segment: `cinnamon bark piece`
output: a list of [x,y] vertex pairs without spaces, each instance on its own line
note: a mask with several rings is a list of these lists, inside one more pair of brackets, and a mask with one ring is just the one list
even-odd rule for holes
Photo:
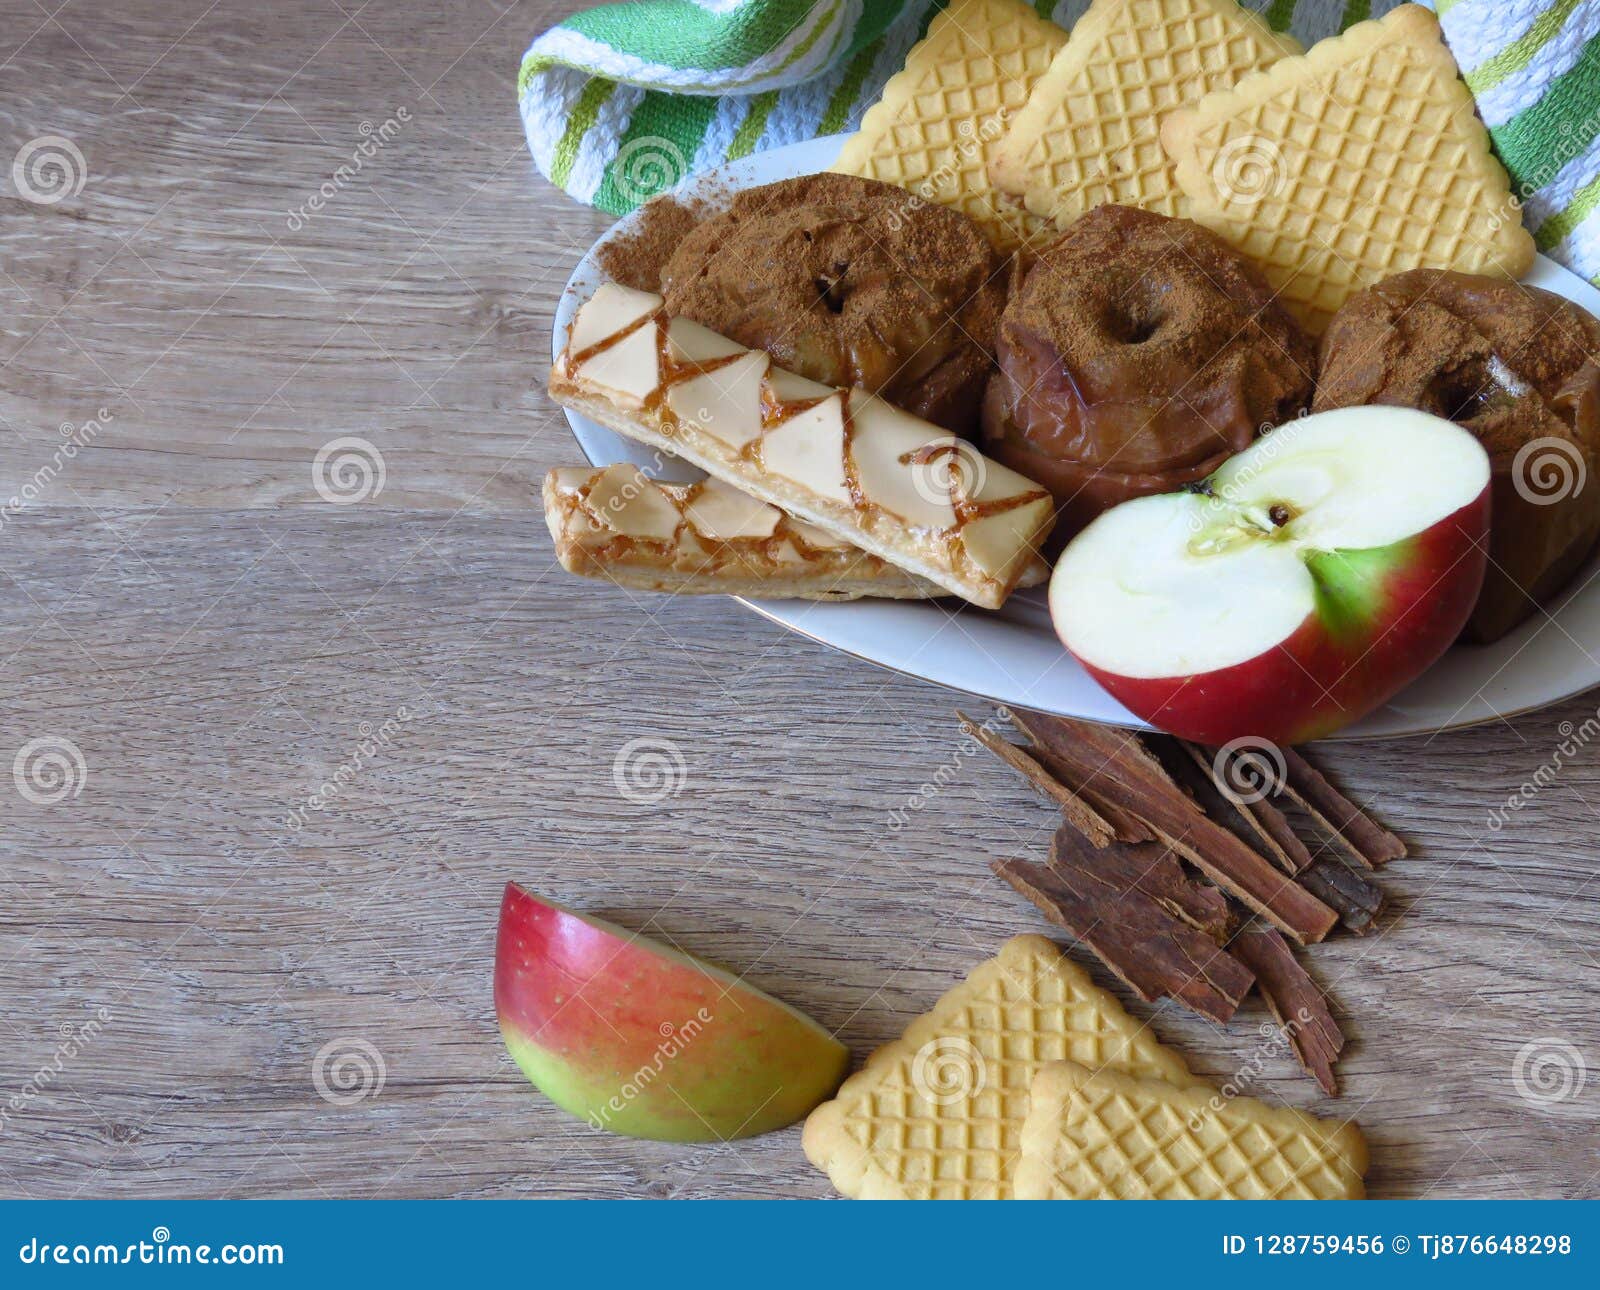
[[1135,889],[1219,944],[1227,940],[1235,921],[1228,897],[1217,887],[1188,873],[1170,849],[1160,845],[1116,846],[1093,852],[1084,846],[1084,840],[1069,826],[1062,826],[1052,838],[1048,864],[1063,870],[1081,869],[1101,881],[1123,889]]
[[1070,865],[1011,860],[994,861],[992,870],[1033,903],[1052,922],[1068,931],[1146,1002],[1169,996],[1204,1016],[1226,1023],[1254,984],[1254,974],[1207,935],[1184,922],[1117,871],[1100,867],[1108,857],[1122,857],[1137,865],[1149,865],[1148,852],[1161,852],[1154,844],[1074,853]]
[[1310,868],[1313,862],[1312,853],[1294,831],[1286,816],[1266,797],[1253,801],[1236,794],[1228,794],[1218,780],[1214,753],[1200,745],[1180,740],[1175,740],[1193,763],[1234,807],[1240,816],[1261,838],[1271,855],[1287,872],[1297,875]]
[[1156,835],[1143,820],[1124,810],[1095,791],[1092,783],[1083,781],[1093,778],[1080,774],[1070,762],[1058,757],[1051,746],[1051,740],[1058,736],[1035,721],[1037,714],[1001,707],[1000,712],[1030,743],[1033,756],[1061,782],[1069,785],[1104,818],[1113,826],[1118,842],[1156,842]]
[[1291,747],[1283,750],[1286,767],[1285,791],[1337,840],[1364,866],[1372,868],[1406,855],[1405,845],[1397,836],[1377,823],[1336,790],[1323,775]]
[[1012,711],[1009,717],[1062,767],[1069,787],[1080,795],[1109,803],[1134,816],[1214,882],[1290,936],[1303,943],[1319,942],[1339,921],[1335,911],[1273,865],[1243,839],[1208,817],[1198,803],[1180,787],[1133,733],[1032,712],[1022,715]]
[[1002,708],[1001,713],[1045,754],[1070,768],[1085,782],[1072,785],[1081,793],[1094,797],[1103,794],[1110,786],[1102,781],[1106,775],[1122,770],[1159,780],[1167,777],[1164,770],[1141,742],[1137,732],[1032,711]]
[[1219,781],[1213,760],[1202,747],[1162,736],[1151,741],[1159,751],[1167,749],[1174,776],[1195,795],[1210,816],[1238,833],[1244,825],[1261,837],[1268,858],[1339,914],[1341,924],[1356,935],[1364,935],[1375,929],[1375,918],[1384,904],[1384,894],[1365,874],[1354,871],[1336,855],[1323,848],[1314,855],[1293,830],[1284,814],[1267,799],[1257,801],[1227,793]]
[[1334,1097],[1339,1093],[1333,1067],[1346,1041],[1331,1012],[1325,995],[1297,960],[1288,942],[1274,929],[1255,927],[1243,931],[1230,943],[1233,954],[1254,972],[1257,985],[1303,1068],[1314,1077],[1325,1092]]
[[1114,840],[1117,831],[1090,804],[1081,798],[1027,752],[974,722],[971,718],[958,711],[961,730],[1031,782],[1034,786],[1061,806],[1064,816],[1081,834],[1098,847],[1104,847]]
[[[1113,828],[1116,841],[1124,843],[1145,843],[1158,841],[1157,835],[1143,820],[1103,797],[1085,789],[1078,789],[1079,797],[1092,805],[1094,809]],[[1072,768],[1042,750],[1035,748],[1034,755],[1041,765],[1045,766],[1060,783],[1072,783],[1075,778]]]
[[1377,929],[1376,918],[1384,907],[1385,896],[1382,890],[1361,872],[1356,871],[1335,855],[1321,857],[1309,870],[1299,876],[1301,884],[1339,913],[1342,925],[1356,935],[1366,935]]

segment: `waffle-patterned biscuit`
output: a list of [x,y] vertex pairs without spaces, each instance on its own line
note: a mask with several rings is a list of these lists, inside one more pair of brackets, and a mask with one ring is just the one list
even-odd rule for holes
[[[651,481],[632,464],[620,463],[607,467],[562,467],[547,472],[542,499],[558,562],[569,572],[633,588],[682,594],[732,594],[774,599],[850,600],[863,597],[921,599],[945,595],[940,588],[712,477],[691,485]],[[1018,586],[1039,585],[1049,574],[1042,558],[1025,573]]]
[[1015,1195],[1020,1199],[1354,1199],[1362,1198],[1368,1149],[1353,1124],[1340,1124],[1248,1098],[1227,1099],[1205,1088],[1178,1089],[1168,1084],[1066,1061],[1043,1068],[1032,1083],[1030,1107],[1021,1135],[1022,1156],[1016,1170]]
[[1002,253],[1011,253],[1047,228],[993,188],[986,166],[1012,115],[1021,109],[1031,89],[1066,40],[1066,33],[1018,0],[954,0],[930,25],[927,36],[909,52],[904,68],[886,83],[881,99],[864,115],[859,131],[847,141],[833,170],[897,185],[927,200],[952,206],[970,216]]
[[774,366],[766,352],[746,348],[686,318],[669,316],[661,296],[605,283],[577,311],[547,384],[553,399],[616,431],[688,462],[753,496],[974,604],[996,609],[1030,569],[1053,522],[1054,504],[1045,490],[949,433],[860,390],[835,390]]
[[843,1195],[861,1199],[993,1199],[1010,1197],[1032,1079],[1045,1065],[1068,1058],[1094,1069],[1110,1066],[1185,1087],[1198,1083],[1182,1062],[1046,938],[1020,935],[945,995],[898,1040],[877,1050],[831,1101],[816,1109],[806,1121],[802,1149]]
[[1533,264],[1534,241],[1522,226],[1502,166],[1491,156],[1487,135],[1431,11],[1404,4],[1380,20],[1363,22],[1297,56],[1166,116],[1160,136],[1196,220],[1210,226],[1255,260],[1302,321],[1318,334],[1350,293],[1403,270],[1426,267],[1521,277]]
[[1064,227],[1103,202],[1128,205],[1170,216],[1188,216],[1188,206],[1160,144],[1159,127],[1163,114],[1300,51],[1297,41],[1274,33],[1259,17],[1230,0],[1095,0],[1032,92],[991,158],[989,177],[1004,192],[1024,199],[1028,211]]

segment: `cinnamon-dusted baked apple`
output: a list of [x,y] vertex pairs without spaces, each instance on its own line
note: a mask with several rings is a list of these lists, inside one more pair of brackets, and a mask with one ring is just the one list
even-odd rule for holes
[[1600,370],[1600,322],[1579,306],[1552,293],[1499,279],[1421,268],[1397,275],[1351,297],[1335,316],[1322,341],[1316,410],[1364,404],[1385,404],[1420,409],[1455,421],[1474,433],[1490,453],[1494,478],[1490,563],[1485,585],[1465,633],[1469,639],[1490,642],[1512,630],[1569,581],[1600,539]]
[[725,211],[704,221],[679,243],[660,275],[667,309],[747,346],[767,351],[780,366],[830,386],[862,388],[913,414],[959,434],[975,433],[983,391],[992,367],[993,338],[1006,293],[1002,262],[967,216],[881,182],[827,172],[742,190]]
[[1108,507],[1136,496],[1167,492],[1204,478],[1261,432],[1304,411],[1313,391],[1314,345],[1273,296],[1256,270],[1212,233],[1191,222],[1117,205],[1102,205],[1078,220],[1043,250],[1004,310],[997,343],[999,371],[990,384],[984,408],[984,450],[1052,491],[1061,509],[1056,535],[1070,535]]

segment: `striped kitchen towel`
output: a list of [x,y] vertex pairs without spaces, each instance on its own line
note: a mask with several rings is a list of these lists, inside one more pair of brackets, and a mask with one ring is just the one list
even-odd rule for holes
[[1593,0],[1438,0],[1436,7],[1446,36],[1523,207],[1524,220],[1540,250],[1589,280],[1600,283],[1600,4]]
[[537,38],[524,57],[519,78],[519,100],[531,151],[541,172],[571,195],[613,215],[623,213],[696,171],[764,149],[853,128],[944,0],[626,0],[576,14]]
[[[519,104],[534,161],[548,178],[578,200],[621,215],[691,173],[758,151],[853,128],[946,0],[627,0],[578,13],[537,38],[522,61]],[[1600,283],[1600,0],[1436,0],[1444,32],[1507,168],[1541,251]],[[1307,45],[1395,7],[1402,0],[1244,0],[1278,30],[1289,31]],[[1034,0],[1035,9],[1069,28],[1090,0]]]

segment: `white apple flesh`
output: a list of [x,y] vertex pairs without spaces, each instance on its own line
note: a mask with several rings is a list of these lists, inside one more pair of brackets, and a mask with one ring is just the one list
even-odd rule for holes
[[1132,500],[1103,513],[1067,546],[1049,585],[1051,616],[1064,645],[1107,690],[1139,718],[1174,734],[1214,746],[1248,736],[1288,745],[1331,733],[1378,707],[1435,662],[1462,630],[1483,582],[1487,547],[1490,472],[1488,456],[1473,435],[1451,422],[1413,410],[1374,406],[1336,410],[1303,418],[1271,431],[1193,490]]

